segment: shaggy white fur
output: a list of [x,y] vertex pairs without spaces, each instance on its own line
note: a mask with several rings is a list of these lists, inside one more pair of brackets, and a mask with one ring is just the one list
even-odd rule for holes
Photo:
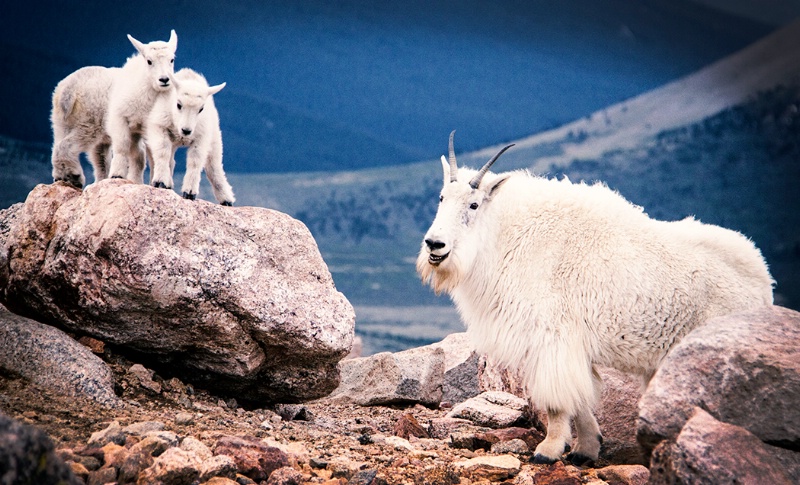
[[156,187],[173,188],[174,154],[180,146],[187,147],[187,166],[182,189],[184,199],[195,199],[199,192],[200,174],[204,168],[216,199],[223,205],[232,205],[235,200],[232,189],[226,178],[222,164],[222,139],[218,114],[212,96],[224,88],[225,83],[210,87],[203,76],[188,68],[183,68],[174,75],[175,89],[167,96],[162,96],[157,99],[147,120],[145,132],[145,141],[152,166],[151,184]]
[[79,157],[81,153],[86,153],[93,168],[95,182],[104,179],[108,176],[107,166],[111,141],[105,130],[105,120],[108,107],[109,93],[116,73],[120,69],[95,66],[89,66],[77,70],[59,82],[53,93],[51,119],[53,134],[52,163],[53,169],[52,173],[54,181],[65,181],[79,188],[84,187],[85,179]]
[[460,168],[453,182],[450,177],[456,161],[451,148],[451,165],[442,157],[444,181],[438,213],[425,237],[417,262],[418,274],[437,291],[450,293],[477,350],[521,371],[532,402],[548,412],[548,436],[535,450],[535,461],[547,463],[560,459],[571,437],[570,420],[575,417],[577,441],[568,459],[578,464],[597,459],[601,444],[600,430],[592,413],[602,385],[594,366],[605,365],[640,376],[646,384],[672,346],[686,334],[709,318],[772,303],[773,281],[760,251],[741,233],[689,219],[673,222],[656,221],[603,184],[587,185],[536,177],[524,171],[496,174],[486,173],[473,188],[467,181],[476,176],[476,171]]
[[137,54],[131,56],[116,75],[109,96],[106,123],[106,131],[111,138],[113,155],[111,160],[109,174],[113,178],[123,178],[142,183],[145,166],[145,152],[141,139],[143,135],[145,122],[158,98],[168,96],[173,89],[172,80],[177,39],[176,33],[172,29],[169,42],[157,41],[143,44],[128,34],[128,38],[137,50]]

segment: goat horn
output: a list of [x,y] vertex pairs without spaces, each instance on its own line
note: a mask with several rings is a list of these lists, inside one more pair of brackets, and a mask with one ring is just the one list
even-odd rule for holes
[[480,184],[482,179],[486,173],[493,164],[503,153],[515,144],[510,144],[502,149],[484,165],[469,183],[473,189],[477,189]]
[[449,140],[449,155],[450,177],[450,182],[457,182],[457,167],[456,158],[454,150],[454,138],[455,130],[453,130],[450,135]]

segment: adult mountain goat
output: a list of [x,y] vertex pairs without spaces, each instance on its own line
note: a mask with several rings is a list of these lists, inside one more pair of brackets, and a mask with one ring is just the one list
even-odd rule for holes
[[602,439],[593,411],[602,386],[595,365],[609,366],[639,376],[646,384],[674,343],[709,318],[772,303],[772,280],[760,251],[740,233],[690,219],[673,222],[656,221],[604,185],[576,184],[533,176],[525,171],[494,174],[487,170],[508,147],[502,150],[479,171],[457,167],[451,133],[448,160],[442,157],[444,181],[437,214],[424,239],[416,267],[422,279],[438,293],[450,293],[476,349],[521,372],[531,400],[548,414],[547,436],[535,449],[534,462],[549,463],[560,459],[572,437],[570,422],[574,417],[577,439],[567,460],[578,464],[597,459]]

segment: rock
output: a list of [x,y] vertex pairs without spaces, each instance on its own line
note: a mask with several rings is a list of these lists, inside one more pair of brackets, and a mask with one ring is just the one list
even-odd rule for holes
[[295,420],[312,422],[314,420],[313,415],[306,406],[294,404],[279,404],[275,406],[275,412],[285,421],[291,421]]
[[236,476],[238,469],[235,461],[232,457],[225,455],[216,455],[204,460],[200,467],[200,480],[202,481],[209,480],[214,477],[220,477],[234,479]]
[[457,404],[477,395],[482,391],[479,384],[478,373],[479,356],[474,350],[467,334],[463,332],[449,334],[442,341],[426,346],[432,350],[440,347],[444,352],[444,377],[442,389],[443,393],[442,400],[450,403]]
[[645,466],[639,465],[611,465],[597,470],[598,477],[612,485],[646,485],[650,477],[650,471]]
[[266,480],[273,471],[289,465],[288,457],[285,453],[274,447],[270,447],[254,439],[249,439],[230,436],[224,436],[216,442],[213,450],[215,455],[226,455],[233,458],[240,473],[256,481]]
[[143,438],[144,440],[151,439],[157,440],[162,443],[168,448],[171,447],[178,446],[179,439],[176,433],[165,430],[160,431],[150,431],[144,434]]
[[582,485],[581,475],[580,470],[572,466],[565,466],[562,462],[558,461],[544,469],[539,471],[534,475],[533,480],[534,484],[551,485]]
[[745,428],[766,443],[796,448],[800,443],[800,361],[800,313],[774,306],[713,319],[690,333],[672,349],[651,381],[641,400],[637,434],[640,443],[649,451],[664,439],[674,440],[692,414],[696,405],[705,409],[717,420]]
[[85,482],[89,479],[89,471],[83,464],[75,462],[64,462],[67,464],[74,475]]
[[497,429],[476,433],[474,439],[476,448],[490,449],[496,444],[514,440],[521,440],[525,443],[529,450],[534,450],[539,443],[544,439],[544,433],[536,429],[532,428],[511,427],[509,428]]
[[105,350],[105,345],[102,341],[86,336],[78,338],[78,342],[91,350],[94,354],[99,355],[104,354]]
[[143,421],[141,422],[133,423],[123,428],[122,430],[125,434],[142,437],[147,435],[150,433],[164,430],[165,426],[164,422],[154,421]]
[[112,442],[110,442],[102,447],[104,461],[103,468],[112,467],[116,469],[120,468],[129,454],[129,450],[122,446]]
[[395,424],[393,431],[393,435],[408,439],[411,435],[420,438],[430,438],[429,432],[419,424],[412,414],[408,413],[404,413]]
[[73,485],[77,485],[81,483],[67,464],[56,454],[53,443],[45,433],[34,427],[19,422],[5,415],[0,412],[0,474],[1,483],[27,483],[32,484],[59,483]]
[[492,445],[491,446],[490,451],[494,454],[506,454],[510,453],[519,454],[531,454],[531,449],[524,440],[516,438],[506,441],[498,442]]
[[428,431],[431,438],[438,439],[447,439],[454,432],[463,431],[473,426],[472,422],[465,419],[444,417],[430,420],[428,427]]
[[237,481],[230,478],[224,477],[220,477],[216,476],[218,477],[213,477],[206,481],[200,485],[240,485],[240,482]]
[[241,400],[263,402],[293,402],[323,397],[339,385],[338,361],[350,352],[355,318],[353,308],[335,286],[310,232],[302,223],[276,211],[252,207],[225,207],[201,201],[187,202],[172,191],[111,179],[87,187],[83,192],[58,184],[36,186],[20,210],[2,212],[9,230],[0,236],[0,254],[7,255],[7,264],[0,264],[0,302],[19,312],[138,353],[169,368],[178,378]]
[[[0,367],[24,378],[44,388],[51,389],[66,396],[88,398],[110,408],[115,408],[122,405],[113,390],[113,376],[106,364],[88,349],[58,329],[11,313],[0,304]],[[0,253],[4,252],[0,244]]]
[[129,368],[127,372],[129,376],[133,378],[140,386],[156,394],[160,394],[162,390],[162,386],[153,380],[154,371],[147,369],[140,364],[135,364]]
[[456,406],[448,413],[446,417],[467,419],[481,426],[496,428],[507,427],[519,422],[523,422],[529,417],[530,409],[526,400],[502,391],[491,391],[483,393]]
[[408,439],[402,438],[398,436],[387,436],[384,440],[387,444],[391,446],[396,450],[400,450],[411,451],[414,449]]
[[453,465],[456,471],[464,475],[468,474],[474,478],[483,478],[492,481],[501,481],[514,476],[519,473],[521,466],[520,460],[511,455],[500,455],[498,456],[480,456],[466,460],[455,462]]
[[303,481],[303,474],[291,467],[282,467],[272,472],[267,482],[267,485],[300,485]]
[[603,437],[600,458],[610,463],[647,465],[648,461],[642,448],[637,441],[637,420],[639,413],[638,403],[642,393],[642,386],[640,380],[611,368],[599,367],[597,369],[603,382],[603,387],[600,402],[596,411],[596,417]]
[[140,473],[154,464],[154,457],[144,448],[135,448],[135,444],[127,455],[119,468],[118,475],[118,481],[122,483],[135,483]]
[[112,467],[104,467],[90,473],[87,485],[103,485],[117,481],[117,470]]
[[175,415],[174,422],[177,425],[190,425],[194,424],[195,420],[194,415],[190,413],[180,412]]
[[[675,440],[663,440],[652,453],[650,484],[691,483],[798,483],[800,479],[800,454],[764,444],[759,438],[743,428],[716,420],[708,413],[696,407],[692,416],[687,422]],[[784,462],[777,458],[777,454],[788,454],[795,455],[790,467],[786,467]]]
[[187,436],[181,440],[180,447],[182,449],[194,453],[199,458],[204,461],[209,460],[214,456],[210,448],[199,440],[191,436]]
[[114,421],[105,428],[103,430],[92,433],[87,444],[90,446],[102,447],[109,443],[114,443],[118,445],[125,445],[126,436],[118,421]]
[[347,485],[371,485],[375,479],[377,475],[377,470],[370,469],[368,470],[363,470],[356,473],[348,480]]
[[492,358],[485,355],[480,355],[478,365],[478,378],[479,388],[481,392],[492,391],[501,391],[510,393],[520,397],[526,397],[525,387],[516,369],[510,369]]
[[200,459],[193,453],[174,447],[165,451],[162,455],[155,459],[152,465],[141,473],[138,478],[137,484],[144,485],[154,483],[167,483],[177,485],[189,485],[199,478],[200,474],[199,468],[201,465]]
[[444,353],[441,347],[433,350],[422,347],[394,353],[383,352],[368,357],[349,359],[341,362],[341,384],[327,399],[339,403],[354,403],[362,406],[417,403],[434,406],[442,400],[442,387],[444,372]]
[[448,485],[456,485],[462,483],[459,476],[451,466],[437,465],[432,466],[427,466],[415,475],[413,483],[415,484]]
[[285,453],[291,466],[302,467],[303,464],[309,461],[309,452],[304,443],[291,441],[286,443],[280,442],[268,437],[262,440],[262,442],[269,446],[276,448]]

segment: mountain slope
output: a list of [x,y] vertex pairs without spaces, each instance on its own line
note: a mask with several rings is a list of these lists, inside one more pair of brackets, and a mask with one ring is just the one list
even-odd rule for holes
[[49,142],[49,99],[56,82],[84,64],[119,65],[134,51],[124,35],[129,33],[143,41],[165,39],[172,27],[180,36],[176,67],[189,66],[205,74],[211,83],[228,82],[216,98],[226,139],[226,165],[229,171],[268,172],[335,170],[409,163],[428,157],[455,126],[460,132],[461,148],[467,150],[555,127],[689,73],[747,44],[769,31],[769,27],[702,7],[687,0],[604,0],[526,1],[486,2],[482,0],[385,2],[312,0],[256,2],[252,0],[172,2],[141,0],[132,5],[91,0],[75,3],[50,1],[17,3],[0,14],[0,43],[5,69],[0,81],[0,134],[27,141]]
[[551,156],[539,157],[533,169],[546,170],[550,164],[561,164],[576,159],[598,157],[606,151],[631,148],[662,132],[698,122],[725,109],[745,102],[756,94],[781,85],[797,85],[800,80],[800,58],[796,54],[796,46],[800,44],[800,19],[748,47],[697,72],[655,90],[597,112],[588,117],[547,132],[517,141],[518,151],[559,143],[560,152]]

